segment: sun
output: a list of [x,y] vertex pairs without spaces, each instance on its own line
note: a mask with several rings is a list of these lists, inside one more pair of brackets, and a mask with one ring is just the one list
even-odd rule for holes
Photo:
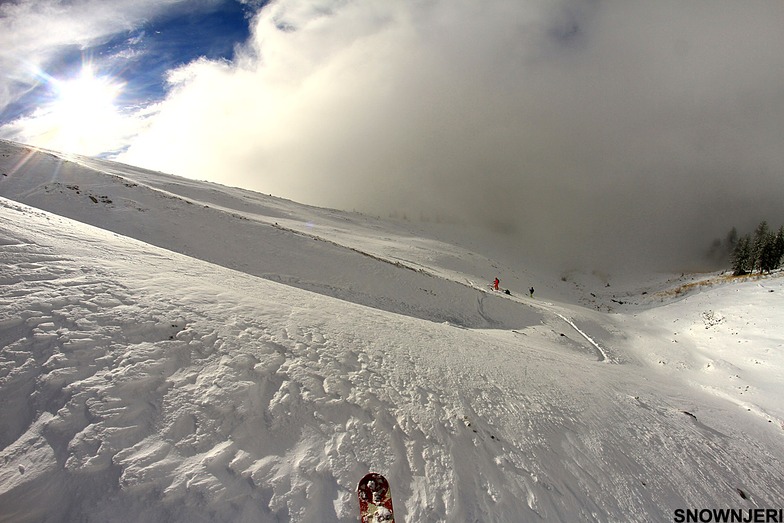
[[60,83],[57,104],[58,108],[68,117],[78,114],[88,118],[99,118],[107,112],[114,109],[114,101],[120,92],[122,86],[114,83],[106,77],[100,77],[95,75],[91,67],[87,66],[82,68],[79,76],[71,80]]
[[50,124],[48,133],[50,145],[58,150],[89,155],[98,154],[105,151],[108,143],[116,137],[123,120],[115,103],[117,97],[121,94],[124,84],[110,77],[96,75],[90,65],[84,65],[76,77],[66,80],[57,80],[52,82],[56,94],[47,111]]

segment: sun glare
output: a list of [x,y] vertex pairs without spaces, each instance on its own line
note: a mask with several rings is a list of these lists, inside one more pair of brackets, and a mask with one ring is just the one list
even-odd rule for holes
[[90,155],[105,152],[109,140],[116,136],[122,119],[115,103],[124,85],[106,76],[96,76],[92,68],[86,64],[77,77],[72,79],[55,81],[54,85],[57,94],[56,98],[49,108],[51,123],[49,134],[51,146],[63,151]]

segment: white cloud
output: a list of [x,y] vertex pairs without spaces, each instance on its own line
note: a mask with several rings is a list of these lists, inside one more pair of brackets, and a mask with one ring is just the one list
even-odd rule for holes
[[387,213],[394,209],[411,215],[453,216],[515,234],[509,242],[567,258],[607,249],[613,257],[664,252],[671,260],[736,225],[741,229],[762,219],[784,223],[781,206],[784,151],[783,137],[784,33],[780,28],[784,7],[780,2],[679,1],[397,0],[280,0],[263,8],[254,20],[253,36],[233,63],[200,60],[170,73],[171,93],[143,122],[146,126],[120,160],[192,177],[247,187],[315,204]]
[[21,0],[17,2],[4,2],[0,4],[0,46],[3,64],[18,60],[39,64],[51,58],[54,53],[60,52],[63,46],[85,47],[119,32],[132,29],[142,21],[147,20],[184,0],[141,0],[130,2],[126,0],[76,0],[65,2],[58,0]]

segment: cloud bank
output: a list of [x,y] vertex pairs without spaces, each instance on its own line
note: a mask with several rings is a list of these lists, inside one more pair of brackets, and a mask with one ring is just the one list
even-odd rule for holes
[[245,187],[317,205],[477,224],[504,236],[510,248],[562,264],[638,263],[641,259],[678,267],[704,253],[712,239],[733,227],[750,229],[763,218],[774,224],[784,223],[784,30],[784,3],[720,1],[485,0],[279,0],[260,9],[252,21],[252,36],[232,62],[199,60],[170,72],[167,99],[146,109],[143,125],[119,160],[190,177]]

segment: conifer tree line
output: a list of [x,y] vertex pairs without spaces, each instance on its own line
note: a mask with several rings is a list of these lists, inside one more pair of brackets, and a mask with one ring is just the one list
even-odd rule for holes
[[784,225],[776,231],[771,230],[766,220],[762,220],[753,233],[739,237],[737,231],[734,227],[727,236],[727,246],[731,248],[731,264],[734,275],[752,274],[756,271],[760,273],[771,271],[780,268],[784,254]]

